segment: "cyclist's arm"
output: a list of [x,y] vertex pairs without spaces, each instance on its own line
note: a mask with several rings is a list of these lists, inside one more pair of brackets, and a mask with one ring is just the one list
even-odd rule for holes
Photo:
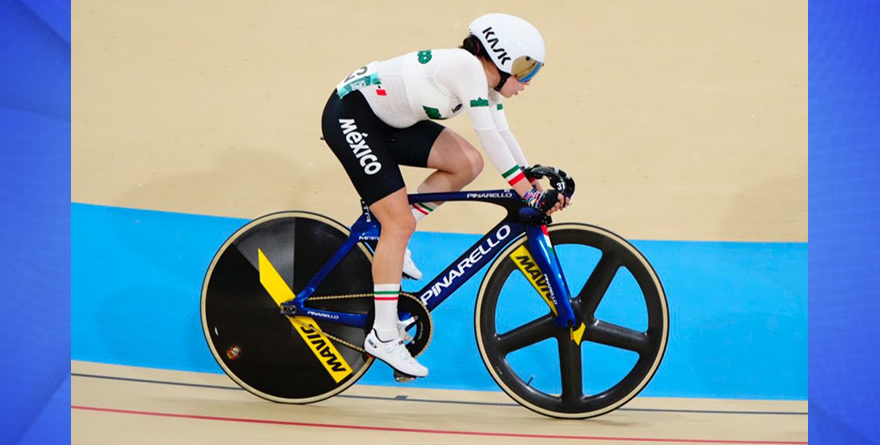
[[[499,94],[494,91],[490,93],[490,111],[497,130],[506,144],[512,155],[523,170],[530,165],[527,160],[517,140],[509,127],[508,123]],[[532,184],[541,189],[537,181],[532,181]]]
[[517,140],[511,131],[503,108],[503,104],[500,100],[500,95],[494,91],[490,93],[490,111],[498,133],[501,135],[514,158],[522,168],[529,165]]
[[523,197],[532,188],[522,171],[521,167],[513,156],[504,139],[498,131],[490,111],[488,93],[488,84],[482,66],[478,60],[469,54],[463,52],[461,57],[454,60],[443,70],[438,71],[436,78],[437,82],[448,89],[460,99],[480,140],[481,145],[493,164],[512,188]]

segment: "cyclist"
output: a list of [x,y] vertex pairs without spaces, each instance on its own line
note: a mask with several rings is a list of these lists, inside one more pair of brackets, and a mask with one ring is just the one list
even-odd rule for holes
[[343,165],[353,184],[382,227],[372,266],[375,303],[375,323],[365,342],[365,351],[403,373],[415,377],[427,377],[428,370],[411,356],[404,345],[397,315],[397,303],[402,272],[417,279],[422,275],[411,261],[407,245],[418,221],[437,208],[437,203],[409,205],[399,165],[436,169],[417,187],[418,193],[458,191],[475,179],[483,168],[482,156],[461,136],[433,121],[450,118],[463,111],[467,113],[484,150],[503,177],[528,205],[550,214],[563,208],[570,203],[553,190],[545,192],[537,181],[529,182],[522,170],[528,164],[516,139],[509,129],[501,101],[524,90],[545,63],[545,47],[543,38],[536,28],[521,18],[505,14],[488,14],[477,18],[469,26],[470,34],[458,49],[439,49],[414,52],[361,67],[340,82],[326,104],[322,118],[322,129],[325,141]]

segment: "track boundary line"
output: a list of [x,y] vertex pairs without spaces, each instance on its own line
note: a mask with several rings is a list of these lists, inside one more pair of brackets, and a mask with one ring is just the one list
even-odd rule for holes
[[276,425],[355,430],[433,434],[471,436],[518,438],[542,439],[625,441],[636,442],[667,443],[722,444],[753,445],[806,445],[807,441],[759,441],[661,438],[617,437],[553,435],[543,434],[507,433],[471,431],[386,427],[358,425],[329,424],[272,420],[171,413],[108,408],[72,405],[71,410],[77,410],[121,414],[142,415],[160,417],[188,419]]
[[[488,406],[520,407],[520,405],[513,403],[443,400],[437,399],[411,398],[405,395],[392,396],[372,396],[339,394],[335,397],[343,398],[388,401],[402,401],[424,403],[454,404]],[[670,409],[656,408],[629,408],[624,407],[617,410],[618,411],[676,413],[699,414],[731,414],[754,415],[808,415],[808,412],[765,411],[707,410]],[[239,387],[179,382],[104,375],[77,373],[70,373],[74,377],[78,377],[125,381],[140,383],[145,383],[228,390],[245,391]]]
[[[521,407],[514,403],[488,402],[464,401],[417,398],[411,398],[405,395],[392,396],[372,396],[339,394],[335,397],[342,398],[387,401],[450,404],[488,406]],[[623,407],[616,411],[676,413],[697,414],[771,415],[808,415],[808,412],[760,411],[741,411],[670,409],[656,408],[631,408]],[[126,381],[132,382],[181,386],[214,389],[245,391],[239,387],[167,381],[103,375],[71,372],[72,377],[94,378],[99,379]]]

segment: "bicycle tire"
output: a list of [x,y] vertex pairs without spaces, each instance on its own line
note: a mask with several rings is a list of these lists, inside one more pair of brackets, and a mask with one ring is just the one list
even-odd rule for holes
[[[372,357],[315,333],[321,331],[361,347],[368,330],[320,320],[312,320],[320,329],[305,323],[306,318],[286,316],[280,313],[279,301],[262,281],[271,275],[278,279],[274,282],[280,288],[287,286],[293,295],[299,293],[308,281],[348,238],[349,230],[337,221],[312,212],[286,211],[263,216],[250,222],[231,235],[216,253],[206,273],[201,296],[201,318],[203,331],[211,353],[224,372],[242,388],[261,398],[281,403],[307,404],[332,397],[354,384],[373,363]],[[372,255],[363,243],[359,243],[317,288],[313,295],[338,295],[367,292],[372,289],[371,263]],[[310,307],[367,314],[374,306],[371,298],[309,302]],[[313,338],[303,335],[308,331]]]
[[[476,299],[475,318],[475,333],[480,354],[489,373],[502,390],[521,405],[535,412],[555,418],[584,419],[606,414],[622,406],[641,392],[656,373],[665,352],[669,333],[669,312],[664,289],[655,271],[642,253],[621,237],[607,230],[587,224],[565,223],[548,226],[551,241],[556,249],[567,244],[585,246],[602,251],[602,258],[580,291],[572,290],[572,304],[578,319],[575,326],[584,323],[583,342],[575,344],[571,330],[557,328],[548,306],[546,315],[503,333],[497,333],[496,323],[498,299],[506,283],[517,269],[510,255],[527,241],[524,235],[510,244],[494,261],[485,276]],[[647,311],[647,329],[641,333],[595,319],[593,315],[619,268],[626,268],[635,280],[644,300]],[[588,341],[626,349],[640,348],[637,361],[623,379],[603,391],[585,395],[583,391],[581,349]],[[506,357],[510,354],[552,338],[556,339],[562,389],[559,394],[544,392],[529,385],[516,371]],[[621,332],[619,337],[613,336],[614,332]]]

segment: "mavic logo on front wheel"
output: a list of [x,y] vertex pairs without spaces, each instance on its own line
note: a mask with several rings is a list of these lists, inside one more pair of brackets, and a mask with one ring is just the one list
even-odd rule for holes
[[[307,316],[296,316],[287,318],[334,381],[339,383],[353,372],[350,366],[313,319]],[[280,308],[282,303],[296,298],[294,293],[277,271],[261,249],[258,249],[260,282]]]
[[519,269],[529,281],[542,298],[550,308],[554,315],[557,315],[555,295],[549,285],[546,275],[540,269],[534,260],[524,243],[513,252],[510,256]]

